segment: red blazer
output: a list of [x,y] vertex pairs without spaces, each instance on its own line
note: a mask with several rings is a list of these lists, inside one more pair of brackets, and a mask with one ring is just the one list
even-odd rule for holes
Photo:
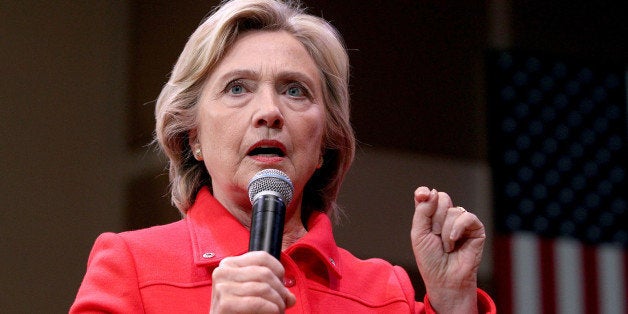
[[[102,234],[96,241],[89,258],[87,271],[70,313],[99,312],[130,313],[209,313],[211,296],[212,272],[223,257],[243,254],[247,251],[249,232],[204,188],[199,192],[195,205],[189,210],[185,219],[171,224],[118,234],[108,233]],[[325,214],[315,212],[308,222],[308,233],[302,238],[282,253],[281,261],[286,270],[284,281],[297,298],[297,304],[286,311],[290,313],[417,313],[432,312],[428,305],[415,301],[413,288],[405,271],[380,259],[359,260],[347,251],[337,247],[332,235],[331,223]],[[495,305],[485,293],[478,289],[478,303],[482,312],[495,312]]]

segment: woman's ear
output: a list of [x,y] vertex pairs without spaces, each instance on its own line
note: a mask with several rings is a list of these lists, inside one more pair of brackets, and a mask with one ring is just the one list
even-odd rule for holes
[[199,161],[203,161],[202,149],[199,141],[197,135],[198,133],[196,129],[193,129],[188,132],[188,144],[192,152],[195,159]]
[[324,156],[326,151],[327,150],[323,149],[322,150],[319,157],[319,162],[317,166],[317,169],[321,169],[324,163]]

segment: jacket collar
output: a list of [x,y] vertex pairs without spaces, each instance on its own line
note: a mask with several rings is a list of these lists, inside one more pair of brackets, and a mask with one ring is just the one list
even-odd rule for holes
[[[248,251],[249,230],[245,227],[214,198],[207,187],[203,187],[198,193],[194,205],[188,210],[186,218],[191,240],[194,261],[197,266],[216,266],[224,257],[241,255]],[[332,225],[328,216],[320,212],[313,212],[308,220],[308,233],[282,253],[291,255],[302,249],[314,254],[308,254],[326,266],[329,273],[341,277],[339,269],[340,264],[339,251],[332,234]]]
[[195,264],[199,266],[208,266],[216,264],[225,257],[241,255],[248,250],[248,245],[249,231],[214,198],[207,187],[203,187],[198,193],[194,205],[188,210],[186,218],[190,234]]
[[294,256],[297,251],[302,250],[308,251],[315,254],[310,254],[326,267],[330,274],[334,274],[341,279],[340,264],[341,262],[338,248],[333,237],[332,224],[329,218],[325,213],[314,211],[308,219],[308,233],[292,245],[286,249],[285,254]]

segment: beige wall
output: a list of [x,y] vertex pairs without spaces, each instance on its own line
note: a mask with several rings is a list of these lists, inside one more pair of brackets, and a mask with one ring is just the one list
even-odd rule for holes
[[127,5],[122,1],[3,1],[0,5],[0,84],[1,130],[1,169],[2,217],[0,224],[2,258],[0,262],[0,307],[4,313],[31,312],[67,312],[83,273],[89,249],[96,235],[104,230],[121,230],[124,180],[137,169],[134,157],[127,150],[124,142],[126,94]]
[[[63,1],[54,3],[35,1],[10,1],[0,4],[1,71],[0,86],[1,129],[2,217],[0,224],[2,258],[0,264],[0,302],[3,312],[65,312],[71,303],[83,275],[88,252],[96,236],[103,231],[122,231],[125,225],[126,188],[130,180],[145,172],[160,170],[162,166],[152,152],[129,150],[127,143],[129,44],[129,7],[122,1]],[[486,170],[484,165],[459,163],[453,168],[470,173],[463,181],[448,186],[433,166],[448,168],[448,161],[429,160],[430,166],[425,169],[420,156],[375,150],[361,151],[341,199],[349,216],[338,231],[338,240],[361,256],[381,256],[398,263],[408,263],[409,249],[407,229],[412,210],[411,192],[416,184],[423,184],[457,190],[455,194],[475,207],[483,207],[487,201],[477,189],[467,195],[464,188],[486,179]],[[377,209],[366,205],[374,203],[383,205]]]
[[492,213],[490,172],[488,165],[480,161],[457,160],[433,157],[407,152],[376,149],[366,149],[358,152],[352,168],[344,184],[339,201],[347,216],[335,230],[336,239],[339,245],[346,248],[360,258],[380,257],[405,268],[410,274],[418,289],[423,288],[410,246],[410,230],[413,213],[413,193],[416,187],[423,185],[448,193],[456,204],[462,206],[478,215],[487,228],[488,237],[479,271],[479,283],[484,290],[491,291],[492,265]]

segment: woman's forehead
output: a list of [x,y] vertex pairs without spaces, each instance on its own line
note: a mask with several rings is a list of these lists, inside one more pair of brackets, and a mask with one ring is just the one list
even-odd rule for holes
[[219,77],[231,72],[246,71],[262,75],[267,74],[279,75],[290,74],[294,76],[296,74],[308,76],[312,81],[319,81],[320,72],[315,62],[303,45],[292,35],[284,31],[249,31],[239,36],[238,38],[215,68],[214,73]]

